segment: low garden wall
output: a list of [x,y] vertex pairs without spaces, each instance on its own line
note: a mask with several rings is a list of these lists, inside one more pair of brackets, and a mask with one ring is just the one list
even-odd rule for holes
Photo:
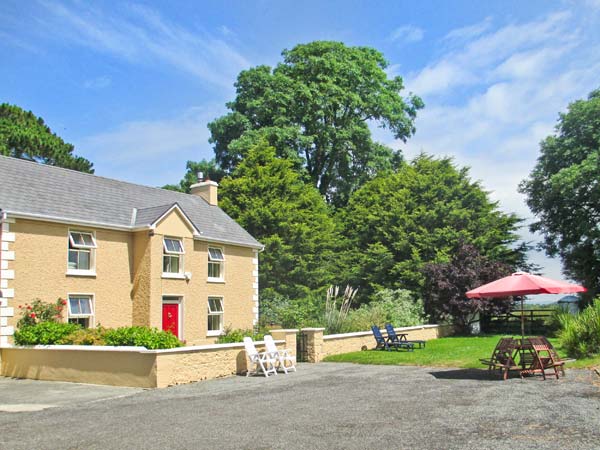
[[[157,388],[244,373],[249,368],[243,343],[232,343],[183,347],[165,350],[148,350],[143,347],[122,347],[61,345],[24,347],[0,347],[0,376],[55,381],[62,381],[149,388]],[[374,348],[375,342],[371,332],[364,332],[329,335],[323,335],[324,328],[305,328],[300,331],[303,341],[303,355],[308,362],[318,362],[330,355]],[[408,339],[428,340],[450,335],[453,331],[451,326],[423,325],[412,327],[396,328],[397,333],[408,333]],[[278,348],[287,348],[296,354],[296,339],[299,329],[284,330],[270,330]],[[259,352],[265,348],[262,342],[255,342]]]
[[[307,334],[306,340],[307,350],[306,354],[308,362],[318,362],[327,356],[331,355],[371,349],[375,347],[375,341],[371,331],[329,335],[323,335],[324,328],[314,328],[310,329],[303,329],[302,332]],[[453,332],[453,327],[449,325],[422,325],[418,326],[395,328],[397,333],[407,333],[407,340],[428,340],[451,335]],[[382,335],[387,336],[386,330],[382,330]]]
[[[184,347],[165,350],[148,350],[143,347],[71,346],[62,345],[23,347],[5,347],[0,349],[0,376],[55,381],[61,381],[150,388],[163,387],[244,373],[247,369],[247,361],[243,343],[233,343]],[[289,348],[295,350],[297,330],[274,330],[272,334],[279,348]],[[264,350],[263,342],[256,342],[257,350]]]
[[[326,335],[323,337],[322,358],[331,355],[351,352],[374,348],[375,344],[373,334],[370,330],[369,332],[362,332],[332,335]],[[407,340],[429,340],[450,335],[453,327],[440,326],[438,325],[421,325],[423,326],[404,327],[395,329],[396,333],[407,333]],[[385,330],[382,330],[382,334],[387,337]]]

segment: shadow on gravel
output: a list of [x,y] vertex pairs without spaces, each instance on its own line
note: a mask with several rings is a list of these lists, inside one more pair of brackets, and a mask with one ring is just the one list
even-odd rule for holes
[[437,379],[456,380],[469,380],[492,381],[502,381],[501,376],[498,372],[493,371],[489,371],[485,369],[456,369],[452,370],[446,370],[434,371],[428,372]]

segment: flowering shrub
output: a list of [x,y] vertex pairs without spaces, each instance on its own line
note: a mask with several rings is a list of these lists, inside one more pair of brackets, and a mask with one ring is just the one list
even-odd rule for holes
[[27,303],[18,306],[21,312],[21,317],[16,326],[20,328],[46,322],[61,322],[63,311],[67,303],[66,300],[60,298],[54,303],[47,303],[39,299],[34,299],[31,304]]

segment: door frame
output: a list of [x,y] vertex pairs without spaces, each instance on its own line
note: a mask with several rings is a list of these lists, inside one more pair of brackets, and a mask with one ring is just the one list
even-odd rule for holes
[[165,304],[176,304],[178,307],[178,334],[177,338],[181,341],[185,340],[184,339],[183,320],[183,309],[182,307],[184,299],[184,295],[168,294],[162,294],[161,311],[161,330],[163,329],[162,324],[162,306]]

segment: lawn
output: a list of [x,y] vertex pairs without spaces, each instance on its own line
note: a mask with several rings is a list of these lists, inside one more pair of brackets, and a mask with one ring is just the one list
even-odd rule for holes
[[[362,364],[389,365],[405,365],[472,368],[483,368],[479,361],[480,358],[489,358],[501,335],[487,335],[489,336],[465,337],[448,337],[428,341],[425,349],[416,349],[412,352],[371,350],[328,356],[324,361],[335,362],[348,362]],[[567,367],[582,368],[600,366],[600,356],[592,358],[587,358],[569,363]],[[551,343],[556,346],[561,356],[566,357],[559,347],[557,339],[550,338]]]

